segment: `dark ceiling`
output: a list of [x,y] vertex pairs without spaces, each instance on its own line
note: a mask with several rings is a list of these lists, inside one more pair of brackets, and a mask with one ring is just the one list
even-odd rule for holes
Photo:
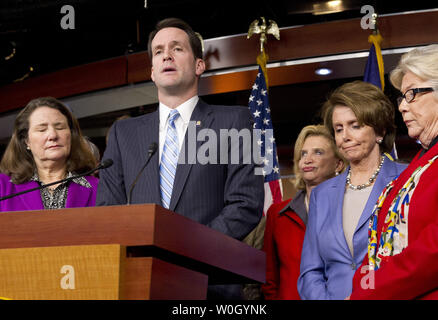
[[[174,16],[186,20],[196,31],[200,32],[205,39],[247,32],[249,24],[255,19],[261,16],[275,20],[280,27],[315,23],[362,16],[359,9],[364,5],[372,5],[379,14],[433,8],[437,6],[437,0],[408,1],[382,0],[342,0],[342,12],[318,15],[314,15],[314,6],[320,6],[328,1],[314,0],[283,1],[237,0],[204,1],[196,0],[77,0],[60,1],[48,0],[0,0],[0,86],[26,77],[46,73],[68,67],[122,55],[146,49],[146,36],[159,19]],[[65,15],[60,10],[65,5],[70,5],[74,8],[75,18],[75,30],[62,30],[60,22]],[[30,67],[33,71],[29,75]]]

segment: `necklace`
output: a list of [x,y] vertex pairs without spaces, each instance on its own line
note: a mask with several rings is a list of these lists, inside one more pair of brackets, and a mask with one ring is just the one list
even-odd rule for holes
[[351,184],[351,167],[349,170],[346,180],[346,182],[349,188],[353,190],[360,190],[369,187],[375,180],[380,171],[385,159],[385,156],[382,156],[380,163],[378,167],[371,177],[369,179],[367,183],[355,186],[356,185]]

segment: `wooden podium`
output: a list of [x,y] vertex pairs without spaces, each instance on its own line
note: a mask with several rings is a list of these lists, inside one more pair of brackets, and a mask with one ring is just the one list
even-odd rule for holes
[[265,282],[265,253],[243,243],[155,204],[98,207],[0,213],[0,297],[12,299],[174,299],[206,299],[207,284],[256,283]]

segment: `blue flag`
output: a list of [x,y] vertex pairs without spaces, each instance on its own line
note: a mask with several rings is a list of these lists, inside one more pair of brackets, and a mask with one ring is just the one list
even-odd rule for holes
[[364,81],[371,83],[384,90],[384,69],[383,58],[381,52],[380,44],[383,39],[379,33],[375,34],[371,34],[368,39],[368,42],[371,43],[371,47],[369,51],[369,54],[364,74]]
[[[368,36],[368,40],[371,44],[371,46],[364,74],[364,81],[372,84],[384,90],[384,69],[383,58],[381,52],[380,44],[383,39],[379,33]],[[395,142],[394,143],[393,148],[389,156],[394,160],[399,158],[398,157]]]
[[369,51],[369,54],[365,70],[364,79],[364,81],[373,84],[378,87],[382,89],[382,84],[380,76],[379,65],[377,58],[375,45],[373,43]]

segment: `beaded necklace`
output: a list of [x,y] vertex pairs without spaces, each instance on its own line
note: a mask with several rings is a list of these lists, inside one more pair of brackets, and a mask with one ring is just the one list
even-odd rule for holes
[[349,188],[353,190],[361,190],[370,186],[375,180],[381,169],[385,159],[385,156],[382,156],[381,161],[378,167],[371,177],[369,179],[367,183],[355,186],[356,185],[351,184],[351,167],[349,170],[346,180],[346,182]]

